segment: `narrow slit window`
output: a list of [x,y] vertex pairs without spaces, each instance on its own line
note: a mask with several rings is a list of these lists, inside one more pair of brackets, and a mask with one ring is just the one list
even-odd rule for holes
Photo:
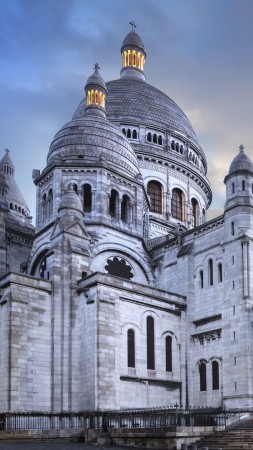
[[209,285],[212,286],[213,284],[213,261],[211,258],[208,262],[209,270]]
[[147,369],[151,370],[155,370],[155,357],[154,338],[154,321],[153,317],[149,316],[147,318]]
[[222,283],[223,279],[223,276],[222,265],[220,262],[218,265],[218,282],[221,283]]
[[166,372],[172,372],[172,337],[170,336],[166,336],[165,344],[166,346]]
[[206,375],[206,363],[202,362],[199,366],[200,385],[200,391],[205,391],[207,390]]
[[129,328],[127,335],[128,354],[128,367],[135,368],[135,334],[134,330],[130,329]]
[[219,363],[217,361],[213,361],[212,364],[212,389],[215,390],[219,390]]
[[92,199],[91,186],[88,184],[84,184],[83,189],[83,202],[84,212],[91,212],[92,208]]

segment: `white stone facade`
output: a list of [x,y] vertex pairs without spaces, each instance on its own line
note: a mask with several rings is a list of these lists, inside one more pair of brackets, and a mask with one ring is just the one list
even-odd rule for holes
[[[212,196],[206,173],[207,167],[204,153],[186,116],[169,97],[146,83],[143,70],[135,66],[133,59],[129,67],[123,67],[121,79],[105,84],[99,73],[97,64],[85,87],[88,102],[82,100],[71,121],[57,133],[49,149],[47,165],[43,171],[33,170],[33,177],[37,192],[36,231],[31,227],[28,208],[15,184],[14,167],[7,152],[1,163],[0,184],[0,287],[1,291],[0,308],[0,411],[62,411],[105,410],[170,406],[223,406],[237,408],[251,407],[253,398],[253,330],[252,326],[253,252],[252,244],[253,166],[241,147],[226,176],[227,195],[224,214],[208,223],[204,218]],[[133,31],[127,35],[122,48],[139,51],[144,61],[146,54],[141,38]],[[98,102],[108,94],[105,105]]]

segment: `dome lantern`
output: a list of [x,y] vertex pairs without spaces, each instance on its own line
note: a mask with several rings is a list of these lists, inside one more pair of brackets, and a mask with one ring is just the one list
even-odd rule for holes
[[86,107],[85,112],[89,114],[93,114],[98,115],[105,117],[105,101],[107,94],[107,89],[104,81],[101,76],[99,72],[99,67],[98,63],[95,63],[94,68],[95,70],[93,74],[89,77],[85,86],[86,98]]
[[121,50],[122,58],[122,64],[121,77],[134,77],[139,78],[145,80],[144,67],[146,55],[145,48],[143,43],[139,35],[135,32],[136,25],[133,20],[129,23],[132,27],[132,30],[126,36],[123,42]]

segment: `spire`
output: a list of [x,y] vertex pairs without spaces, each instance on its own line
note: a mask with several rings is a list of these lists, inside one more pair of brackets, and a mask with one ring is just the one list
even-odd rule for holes
[[146,56],[145,48],[143,43],[140,37],[135,30],[137,27],[133,20],[129,22],[132,27],[131,31],[127,34],[123,42],[121,50],[122,58],[122,64],[121,77],[132,77],[139,78],[145,80],[144,67],[145,60]]
[[0,162],[0,170],[5,177],[6,182],[8,186],[8,190],[6,192],[6,200],[9,206],[11,215],[15,216],[17,219],[21,219],[23,221],[30,221],[29,216],[30,218],[30,212],[28,207],[25,201],[15,180],[14,175],[15,171],[15,167],[9,155],[10,152],[7,148],[3,157]]
[[99,72],[100,69],[98,63],[95,63],[94,68],[94,73],[89,77],[85,86],[86,98],[86,113],[91,114],[106,116],[105,111],[105,101],[107,94],[107,90],[106,85],[104,81]]
[[9,155],[10,152],[9,149],[5,149],[5,154],[0,162],[0,167],[2,168],[2,172],[6,175],[14,177],[15,167]]

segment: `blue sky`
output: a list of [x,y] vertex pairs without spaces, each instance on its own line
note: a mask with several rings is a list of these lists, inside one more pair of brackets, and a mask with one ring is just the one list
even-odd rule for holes
[[208,176],[213,188],[213,214],[217,214],[223,207],[225,198],[224,177],[233,158],[237,153],[240,144],[244,145],[246,153],[253,159],[253,4],[253,0],[0,0],[1,11],[0,24],[0,153],[4,155],[4,149],[9,147],[11,157],[16,167],[16,179],[33,215],[35,214],[35,190],[31,175],[33,167],[42,170],[45,166],[49,145],[59,128],[69,120],[83,96],[83,88],[95,62],[99,63],[104,81],[118,78],[121,67],[120,47],[125,36],[130,30],[129,20],[135,19],[137,30],[145,45],[147,54],[145,69],[147,82],[161,89],[181,107],[191,121],[208,161]]

